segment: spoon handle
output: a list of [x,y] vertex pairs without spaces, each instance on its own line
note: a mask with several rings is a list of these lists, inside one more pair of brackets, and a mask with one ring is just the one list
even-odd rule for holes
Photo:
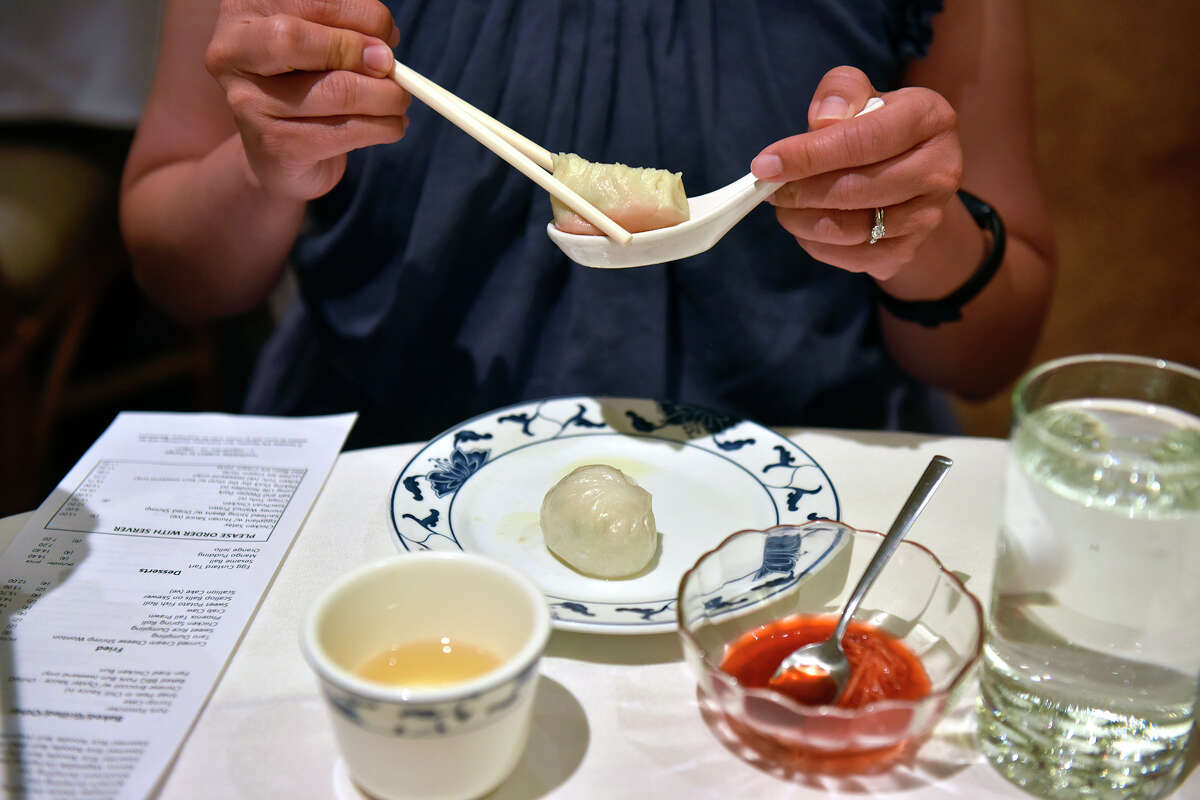
[[832,637],[833,641],[840,643],[850,621],[862,600],[905,535],[923,509],[953,463],[951,459],[942,455],[935,455],[932,459],[901,509],[883,541],[867,566],[846,605]]

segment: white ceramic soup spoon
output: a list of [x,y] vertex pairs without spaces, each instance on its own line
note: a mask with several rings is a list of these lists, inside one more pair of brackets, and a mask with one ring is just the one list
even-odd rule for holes
[[[567,233],[556,228],[552,222],[547,225],[548,236],[570,259],[584,266],[600,268],[632,268],[686,258],[710,249],[739,221],[783,184],[759,180],[751,173],[721,188],[703,195],[688,198],[689,219],[674,226],[632,234],[630,243],[622,245],[603,235],[587,235]],[[884,103],[880,97],[873,97],[856,116],[861,116],[882,107]]]

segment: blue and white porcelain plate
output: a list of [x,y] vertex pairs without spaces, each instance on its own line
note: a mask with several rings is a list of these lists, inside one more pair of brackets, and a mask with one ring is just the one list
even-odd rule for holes
[[[403,550],[467,550],[496,558],[521,570],[541,587],[550,602],[556,628],[595,633],[661,633],[675,630],[675,599],[681,575],[704,553],[735,531],[842,517],[836,492],[826,472],[804,449],[780,434],[749,421],[687,405],[632,398],[563,397],[530,402],[496,410],[457,425],[432,440],[403,468],[392,491],[391,518],[396,545]],[[563,476],[579,466],[599,463],[618,467],[650,492],[662,548],[648,569],[626,580],[609,580],[584,576],[553,556],[544,544],[537,520],[543,497]]]

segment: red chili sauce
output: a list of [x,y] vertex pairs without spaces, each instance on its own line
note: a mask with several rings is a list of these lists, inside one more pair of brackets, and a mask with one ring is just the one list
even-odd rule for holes
[[[838,623],[835,616],[793,616],[773,622],[744,634],[729,647],[721,663],[721,669],[736,678],[744,688],[770,687],[804,704],[813,705],[827,704],[833,693],[832,682],[825,678],[806,676],[793,669],[772,683],[770,678],[784,658],[797,648],[829,637]],[[858,708],[882,699],[916,700],[928,694],[931,687],[930,681],[919,659],[906,644],[875,627],[851,620],[841,644],[851,667],[849,682],[835,706],[843,708]]]

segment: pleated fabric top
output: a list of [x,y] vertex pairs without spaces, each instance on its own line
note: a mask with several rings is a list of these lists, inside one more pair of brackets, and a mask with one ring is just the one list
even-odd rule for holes
[[[351,152],[346,176],[329,194],[311,203],[308,220],[292,256],[303,302],[286,317],[264,350],[247,399],[247,412],[303,415],[356,409],[361,415],[350,446],[421,440],[486,410],[525,400],[574,394],[649,397],[697,404],[768,424],[943,431],[954,425],[943,396],[907,378],[884,351],[868,278],[813,261],[780,226],[766,203],[741,221],[712,250],[686,260],[627,270],[592,269],[571,263],[545,235],[551,212],[547,193],[415,99],[408,133],[399,143]],[[892,0],[412,0],[390,3],[403,36],[397,58],[552,151],[576,152],[588,159],[680,171],[689,196],[714,190],[746,174],[753,156],[774,140],[805,131],[811,94],[826,71],[844,63],[863,69],[879,91],[897,87],[907,62],[925,52],[939,2]]]

